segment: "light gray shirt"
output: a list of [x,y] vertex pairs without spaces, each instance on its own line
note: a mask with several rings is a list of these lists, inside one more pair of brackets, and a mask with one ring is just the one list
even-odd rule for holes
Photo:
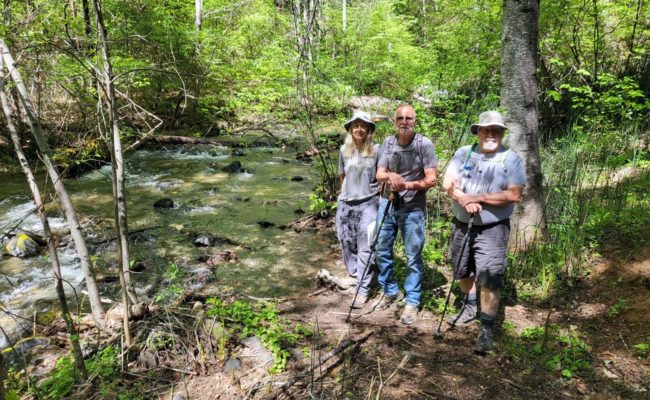
[[[397,137],[394,134],[386,138],[383,143],[379,158],[378,167],[385,168],[387,171],[396,173],[402,176],[405,182],[411,182],[423,179],[425,175],[424,170],[437,167],[437,159],[434,145],[430,139],[417,133],[411,143],[404,146],[400,145]],[[426,206],[426,190],[406,190],[399,192],[400,202],[400,208],[406,211],[418,209],[424,210]]]
[[[493,154],[484,154],[477,152],[477,145],[462,146],[453,156],[447,168],[456,174],[456,180],[461,190],[467,194],[473,195],[477,194],[499,192],[504,190],[513,185],[525,186],[525,171],[523,161],[517,153],[502,146],[498,152]],[[514,209],[514,202],[501,206],[482,204],[483,209],[475,219],[474,225],[486,225],[509,219]],[[468,223],[470,217],[466,210],[454,201],[453,206],[454,216],[462,222]]]
[[367,200],[378,194],[378,183],[376,179],[376,171],[379,152],[379,145],[373,144],[374,153],[372,157],[360,157],[359,153],[355,150],[351,157],[345,157],[343,151],[343,145],[340,150],[339,155],[338,175],[345,175],[338,200],[348,202],[352,201],[359,202]]

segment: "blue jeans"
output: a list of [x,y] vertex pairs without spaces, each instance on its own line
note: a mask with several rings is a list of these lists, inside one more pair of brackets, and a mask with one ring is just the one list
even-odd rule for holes
[[[417,307],[420,302],[423,265],[422,257],[425,235],[425,212],[419,209],[410,211],[396,210],[391,207],[384,221],[380,231],[376,248],[376,260],[379,270],[378,280],[385,295],[390,296],[396,295],[399,289],[395,279],[393,255],[393,245],[399,230],[402,236],[406,258],[406,277],[404,283],[404,289],[406,293],[406,302]],[[378,226],[389,202],[382,197],[377,214]]]

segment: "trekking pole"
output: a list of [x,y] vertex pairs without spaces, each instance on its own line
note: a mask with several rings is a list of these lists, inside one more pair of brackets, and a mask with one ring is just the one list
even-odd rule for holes
[[374,255],[375,249],[382,226],[388,213],[390,208],[394,201],[394,197],[398,194],[392,191],[389,196],[387,204],[380,221],[375,232],[370,248],[370,252],[367,260],[365,265],[363,273],[358,281],[357,286],[353,300],[351,304],[345,321],[348,322],[353,308],[353,306],[356,300],[361,286],[360,282],[365,276],[369,267],[371,259]]
[[[436,332],[433,333],[434,338],[441,339],[444,337],[444,333],[441,332],[441,326],[445,316],[448,306],[453,286],[456,280],[454,270],[452,270],[452,281],[449,289],[447,294],[445,303],[438,327]],[[475,214],[473,212],[470,216],[467,229],[463,242],[456,266],[455,270],[458,270],[460,266],[461,261],[463,257],[464,251],[467,244],[470,236],[470,232],[472,228],[474,221]]]

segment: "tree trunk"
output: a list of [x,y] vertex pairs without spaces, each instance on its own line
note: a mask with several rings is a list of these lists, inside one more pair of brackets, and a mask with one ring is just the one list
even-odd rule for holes
[[510,147],[524,159],[527,183],[521,202],[513,215],[511,241],[516,246],[514,250],[524,250],[543,235],[545,228],[544,200],[538,132],[538,113],[536,69],[538,34],[539,0],[504,0],[503,16],[501,79],[501,105],[507,110],[506,118],[510,131]]
[[26,88],[19,71],[16,67],[12,56],[3,38],[0,38],[0,52],[16,86],[36,142],[39,149],[41,158],[53,183],[56,192],[61,202],[81,264],[85,278],[92,315],[97,325],[102,327],[105,317],[105,313],[102,306],[89,254],[75,210],[58,171],[51,161],[50,149],[39,121],[36,116]]
[[130,310],[129,299],[134,303],[138,301],[133,291],[130,276],[130,262],[128,240],[128,231],[127,208],[125,194],[124,163],[118,121],[115,91],[113,83],[113,75],[108,44],[108,36],[104,23],[101,5],[98,0],[93,0],[96,17],[97,30],[99,35],[103,61],[104,88],[108,110],[109,122],[111,129],[111,152],[115,223],[118,240],[118,251],[120,262],[118,269],[122,291],[122,299],[124,306],[123,326],[125,337],[125,343],[127,347],[131,345],[129,322]]
[[347,0],[342,0],[342,33],[344,38],[345,38],[347,25]]
[[85,33],[88,39],[92,34],[92,24],[90,15],[89,6],[88,0],[82,0],[82,4],[83,14],[84,21]]
[[203,0],[195,0],[195,29],[196,39],[194,45],[194,55],[196,68],[196,72],[194,80],[194,92],[191,99],[190,98],[188,116],[190,121],[194,122],[198,121],[199,99],[201,94],[203,70],[200,57],[202,52],[201,29],[202,31]]
[[[10,133],[16,154],[25,175],[35,203],[38,210],[38,214],[42,224],[45,238],[46,239],[55,280],[55,287],[61,308],[62,316],[66,324],[67,330],[70,336],[73,356],[76,368],[80,373],[84,381],[88,378],[87,372],[85,368],[83,355],[80,347],[79,338],[69,311],[61,276],[60,266],[55,243],[45,211],[44,205],[41,194],[31,169],[23,152],[19,136],[14,123],[5,89],[4,66],[3,58],[0,56],[0,103],[6,118],[7,126]],[[0,399],[4,398],[0,394]]]
[[5,392],[4,383],[6,375],[4,365],[2,353],[0,351],[0,399],[5,399]]

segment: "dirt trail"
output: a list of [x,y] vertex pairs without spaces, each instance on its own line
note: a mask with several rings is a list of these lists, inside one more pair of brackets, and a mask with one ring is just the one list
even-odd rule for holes
[[[544,304],[521,301],[517,304],[504,307],[505,328],[497,335],[495,352],[488,356],[475,355],[472,351],[479,324],[447,332],[443,340],[433,338],[439,316],[423,310],[413,327],[399,324],[400,307],[394,306],[387,310],[373,310],[373,299],[361,310],[353,312],[351,322],[346,324],[345,319],[353,293],[328,290],[318,295],[286,302],[281,305],[284,315],[294,321],[313,325],[321,333],[312,339],[310,352],[325,353],[346,337],[372,332],[370,338],[327,369],[309,375],[323,378],[312,382],[305,380],[289,389],[290,398],[357,399],[553,399],[576,398],[601,399],[650,399],[650,367],[648,358],[642,359],[633,345],[650,341],[650,245],[633,254],[604,259],[593,266],[591,277],[575,281],[572,290],[555,294]],[[565,331],[576,332],[589,347],[588,355],[582,355],[589,366],[574,373],[571,378],[563,378],[560,371],[551,371],[544,362],[529,355],[534,344],[527,345],[519,336],[526,327],[543,326],[547,319]],[[294,360],[287,374],[274,376],[265,375],[241,380],[235,372],[228,381],[240,384],[240,390],[216,390],[215,376],[197,377],[187,381],[186,399],[207,399],[265,398],[291,375],[307,367],[316,357]],[[250,385],[267,382],[266,389],[250,394]],[[217,385],[223,388],[227,381]],[[331,265],[332,271],[341,272]]]

